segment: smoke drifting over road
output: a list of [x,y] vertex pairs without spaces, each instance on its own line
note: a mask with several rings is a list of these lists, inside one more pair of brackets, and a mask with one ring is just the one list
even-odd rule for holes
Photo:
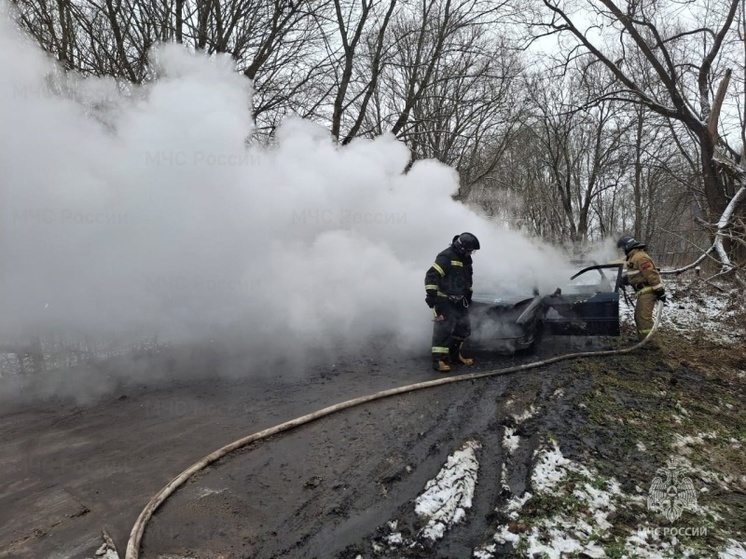
[[[220,337],[266,353],[286,354],[322,344],[359,343],[376,334],[392,334],[401,347],[428,347],[430,313],[424,303],[423,275],[437,253],[458,233],[469,230],[479,236],[483,248],[475,256],[476,289],[505,296],[537,286],[547,292],[567,277],[563,257],[481,217],[450,197],[459,187],[455,171],[434,161],[417,161],[406,174],[409,150],[391,135],[338,147],[323,127],[292,117],[282,125],[271,148],[246,144],[252,133],[250,82],[234,71],[230,57],[193,55],[176,46],[160,46],[153,54],[159,77],[148,85],[122,93],[109,79],[62,77],[51,61],[4,17],[0,27],[0,73],[6,82],[0,89],[0,205],[2,216],[0,243],[0,340],[17,341],[46,331],[103,337],[159,335],[161,340],[198,341]],[[50,92],[51,82],[65,85],[63,96]]]

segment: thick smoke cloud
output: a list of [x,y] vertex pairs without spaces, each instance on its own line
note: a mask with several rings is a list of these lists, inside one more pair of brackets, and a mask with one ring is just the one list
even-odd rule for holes
[[[159,78],[144,87],[122,93],[111,80],[61,75],[52,62],[4,18],[0,26],[0,131],[0,259],[0,340],[15,341],[46,332],[105,337],[158,335],[163,341],[200,341],[219,337],[247,348],[285,355],[321,344],[360,343],[374,335],[389,334],[400,347],[427,351],[431,315],[424,303],[423,278],[436,253],[447,246],[454,234],[471,230],[483,243],[475,258],[476,290],[508,298],[536,287],[548,293],[568,277],[564,257],[482,217],[450,197],[459,187],[455,171],[434,161],[419,161],[406,173],[409,150],[391,135],[338,147],[323,127],[292,117],[281,126],[271,149],[249,144],[251,83],[234,71],[230,58],[193,55],[176,46],[160,46],[153,54]],[[49,92],[50,76],[68,90],[62,96]]]

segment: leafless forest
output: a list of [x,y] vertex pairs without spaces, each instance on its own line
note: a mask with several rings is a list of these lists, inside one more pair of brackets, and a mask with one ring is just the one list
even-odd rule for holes
[[410,147],[413,158],[436,158],[456,168],[462,181],[457,198],[530,234],[571,246],[627,231],[652,242],[654,254],[664,266],[675,267],[702,261],[707,269],[739,279],[746,261],[745,215],[742,160],[745,142],[746,17],[742,2],[638,1],[633,2],[538,0],[492,2],[487,0],[225,0],[13,0],[18,23],[66,69],[89,75],[114,77],[122,89],[157,78],[157,67],[149,53],[154,43],[174,41],[208,53],[229,53],[255,88],[252,111],[257,123],[256,142],[272,142],[274,128],[288,115],[296,114],[327,126],[340,144],[390,131]]

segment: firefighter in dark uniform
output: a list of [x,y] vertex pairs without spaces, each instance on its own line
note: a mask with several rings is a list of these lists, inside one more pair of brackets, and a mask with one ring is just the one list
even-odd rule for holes
[[471,332],[468,308],[472,299],[472,252],[481,248],[476,235],[466,232],[454,237],[450,246],[438,254],[434,263],[427,272],[425,277],[426,303],[433,309],[434,321],[432,344],[433,367],[439,372],[450,372],[452,362],[470,366],[474,363],[473,359],[465,358],[460,350]]
[[666,293],[659,272],[650,256],[645,251],[645,244],[628,235],[624,235],[618,239],[617,247],[624,250],[626,256],[625,267],[625,282],[633,288],[636,294],[635,313],[635,321],[639,340],[643,340],[653,328],[653,311],[657,300],[666,301]]

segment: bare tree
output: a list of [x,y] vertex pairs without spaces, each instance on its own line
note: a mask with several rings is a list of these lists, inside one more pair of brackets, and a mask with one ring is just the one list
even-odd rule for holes
[[[605,99],[617,99],[642,105],[662,116],[682,123],[696,142],[699,150],[699,168],[708,210],[708,223],[719,223],[730,203],[736,196],[735,182],[724,178],[723,156],[733,162],[739,158],[741,150],[733,150],[718,132],[721,108],[726,94],[731,72],[719,65],[722,55],[734,38],[733,25],[740,1],[732,0],[720,5],[711,4],[694,13],[677,14],[672,4],[641,1],[628,3],[623,7],[610,0],[589,0],[586,4],[591,10],[590,18],[569,12],[559,0],[542,0],[541,4],[549,17],[533,21],[533,28],[545,34],[557,34],[573,39],[565,54],[570,59],[585,51],[606,68],[616,87],[605,93]],[[730,264],[730,257],[722,247],[721,226],[715,240],[721,262],[727,268]],[[644,64],[643,80],[637,72],[640,62]],[[587,21],[594,21],[598,28],[588,29]],[[697,6],[689,3],[686,8],[696,10]],[[656,80],[646,79],[654,75]]]
[[[341,45],[340,54],[335,65],[341,68],[341,73],[335,70],[335,90],[331,123],[332,135],[343,143],[348,143],[359,133],[364,121],[369,102],[378,85],[382,69],[386,63],[384,51],[388,29],[397,5],[397,0],[378,2],[374,0],[363,0],[359,6],[352,4],[345,5],[339,0],[334,1],[338,35],[329,36],[329,42],[339,41]],[[347,129],[344,136],[340,137],[345,120],[347,123]]]
[[588,91],[580,82],[581,72],[575,71],[563,78],[559,77],[540,78],[535,76],[526,83],[527,100],[530,104],[531,115],[526,124],[533,134],[532,145],[537,152],[531,161],[532,168],[522,168],[533,177],[529,185],[538,191],[533,196],[534,202],[538,196],[546,198],[545,208],[555,214],[553,229],[557,239],[575,243],[587,242],[594,227],[604,227],[593,214],[595,201],[609,191],[619,188],[625,178],[629,154],[625,147],[625,139],[629,129],[629,124],[617,101],[603,101],[591,106],[587,102]]
[[278,119],[272,116],[265,121],[263,115],[274,111],[282,115],[294,112],[312,116],[320,103],[304,93],[308,90],[328,94],[328,88],[323,88],[323,75],[332,65],[323,48],[323,35],[328,32],[332,5],[331,0],[276,0],[269,2],[250,0],[230,0],[224,3],[205,0],[104,0],[102,4],[89,0],[72,3],[67,0],[13,0],[17,8],[20,25],[36,39],[43,48],[52,54],[70,69],[74,68],[86,74],[111,76],[136,85],[154,76],[149,55],[151,47],[160,42],[174,41],[210,53],[227,53],[237,60],[238,70],[256,83],[254,117],[271,132]]

